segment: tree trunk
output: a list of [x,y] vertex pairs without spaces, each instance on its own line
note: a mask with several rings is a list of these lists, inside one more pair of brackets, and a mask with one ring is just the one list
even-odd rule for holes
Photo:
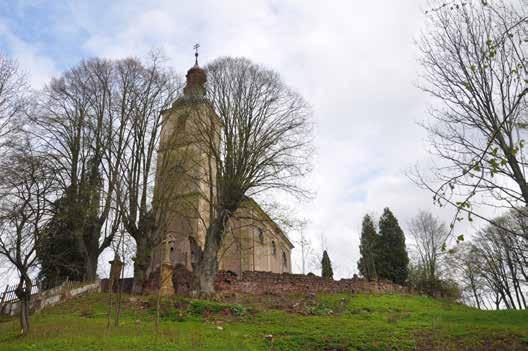
[[152,253],[153,248],[148,239],[143,236],[139,236],[136,240],[136,256],[134,260],[134,278],[132,290],[132,294],[141,294],[143,291],[144,285],[147,279],[147,270],[150,264]]
[[[30,302],[32,286],[32,282],[29,278],[21,278],[17,287],[15,291],[15,294],[20,301],[20,323],[22,330],[22,335],[28,335],[30,328],[29,316],[30,306]],[[24,275],[27,277],[27,274],[22,274]]]
[[197,268],[194,272],[195,279],[197,284],[198,292],[200,296],[208,297],[215,293],[214,283],[218,269],[218,263],[216,255],[209,255],[204,253],[204,257],[199,263]]
[[205,246],[198,259],[196,265],[193,269],[194,288],[197,289],[197,293],[201,296],[208,297],[215,293],[214,283],[218,270],[218,254],[224,230],[225,224],[228,218],[226,215],[218,217],[215,222],[211,224],[206,234]]
[[90,252],[86,254],[85,261],[85,268],[84,266],[85,272],[84,277],[85,281],[89,282],[93,282],[96,280],[97,276],[97,271],[98,257],[97,253]]
[[22,334],[26,336],[29,332],[30,328],[29,318],[30,302],[30,294],[26,294],[28,295],[26,296],[21,299],[20,300],[21,304],[20,311],[20,322],[22,330]]

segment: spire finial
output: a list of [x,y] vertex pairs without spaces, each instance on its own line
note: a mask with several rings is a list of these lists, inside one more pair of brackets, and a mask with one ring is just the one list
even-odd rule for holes
[[199,56],[198,52],[198,48],[200,47],[199,43],[196,43],[193,47],[193,48],[195,51],[195,65],[198,65],[198,56]]

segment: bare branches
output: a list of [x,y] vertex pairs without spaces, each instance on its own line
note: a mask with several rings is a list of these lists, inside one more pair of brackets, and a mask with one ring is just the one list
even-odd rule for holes
[[446,248],[449,232],[444,224],[442,223],[430,213],[421,211],[411,221],[408,227],[408,232],[414,240],[414,250],[418,257],[418,265],[423,271],[425,279],[429,280],[438,279],[441,273],[442,264],[443,258],[446,252]]
[[24,335],[29,332],[29,305],[31,294],[32,283],[30,275],[37,265],[37,258],[36,251],[44,235],[44,228],[51,215],[51,204],[50,199],[54,197],[56,191],[53,171],[47,165],[46,159],[36,154],[28,139],[23,139],[9,144],[8,153],[3,157],[0,169],[0,255],[6,258],[16,269],[19,276],[19,282],[15,293],[21,302],[21,324]]
[[437,184],[433,185],[419,171],[414,174],[413,181],[434,192],[434,201],[440,205],[451,203],[457,207],[457,214],[451,224],[452,229],[462,213],[467,212],[469,221],[476,214],[474,206],[503,206],[507,208],[516,208],[528,205],[528,189],[524,168],[526,164],[523,155],[524,141],[520,136],[527,110],[526,97],[528,90],[527,82],[525,37],[528,26],[527,16],[522,9],[496,1],[493,5],[455,2],[449,6],[441,6],[429,13],[431,29],[422,36],[419,46],[421,53],[420,62],[424,69],[422,89],[437,99],[438,104],[431,110],[432,122],[424,125],[429,135],[433,154],[439,159],[439,164],[433,171],[432,177]]
[[28,85],[24,76],[20,71],[16,62],[8,58],[0,51],[0,143],[5,143],[5,137],[16,128],[19,122],[14,118],[22,112],[23,112],[24,106],[27,102],[26,97],[27,95]]
[[218,165],[218,172],[222,177],[217,188],[237,186],[236,191],[247,195],[254,194],[270,189],[279,189],[302,195],[304,190],[299,188],[295,181],[309,170],[309,155],[311,142],[308,118],[309,109],[305,101],[281,82],[278,74],[241,58],[221,58],[207,66],[208,78],[207,95],[221,122],[220,147],[213,152]]
[[198,94],[186,97],[191,107],[188,123],[192,124],[189,143],[193,154],[186,162],[191,164],[192,174],[185,175],[197,184],[194,188],[200,193],[200,197],[208,203],[210,218],[206,221],[207,229],[204,247],[195,271],[202,293],[210,293],[214,291],[212,282],[218,266],[218,255],[227,224],[246,198],[271,190],[282,191],[302,197],[307,195],[306,190],[299,186],[298,180],[310,170],[310,157],[311,145],[309,116],[310,112],[306,102],[283,83],[277,73],[242,58],[219,58],[206,67],[207,76],[206,95],[202,97]]

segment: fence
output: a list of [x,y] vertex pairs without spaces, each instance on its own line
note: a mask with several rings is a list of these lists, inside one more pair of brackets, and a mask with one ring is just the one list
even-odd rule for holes
[[[18,297],[17,297],[15,292],[18,285],[12,285],[14,286],[7,285],[4,291],[0,297],[0,306],[4,303],[6,303],[18,300]],[[39,293],[41,291],[39,286],[36,282],[32,282],[31,294],[32,296]]]

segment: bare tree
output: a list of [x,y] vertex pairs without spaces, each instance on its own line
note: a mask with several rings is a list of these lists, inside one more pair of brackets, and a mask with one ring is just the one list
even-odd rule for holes
[[479,273],[480,269],[481,261],[475,248],[470,242],[466,243],[461,243],[454,248],[448,251],[448,255],[446,257],[446,264],[449,269],[449,274],[452,278],[459,282],[462,292],[462,297],[465,303],[474,305],[478,308],[481,309],[486,307],[486,299],[485,282]]
[[63,74],[60,78],[52,80],[43,93],[38,107],[31,115],[32,122],[36,125],[35,136],[39,138],[41,151],[47,155],[59,178],[64,204],[63,209],[64,213],[58,214],[65,222],[69,232],[61,234],[73,236],[83,259],[83,278],[90,281],[96,279],[97,263],[100,253],[109,246],[119,226],[121,213],[116,210],[115,195],[116,187],[122,170],[119,166],[122,161],[125,148],[127,144],[126,133],[127,120],[134,111],[129,108],[130,100],[122,80],[119,79],[120,62],[97,59],[81,62],[81,63]]
[[[498,227],[491,225],[478,232],[474,245],[476,254],[480,257],[481,263],[479,273],[486,282],[487,287],[499,296],[502,303],[506,308],[515,309],[523,309],[527,308],[525,293],[528,288],[527,285],[525,263],[520,257],[525,257],[528,251],[528,245],[527,241],[519,238],[508,231],[517,231],[515,217],[519,216],[518,212],[514,212],[494,220],[501,225]],[[507,228],[510,230],[505,230],[501,228]]]
[[493,221],[475,210],[477,206],[489,206],[505,208],[521,208],[528,205],[528,187],[525,174],[526,161],[523,155],[524,142],[520,136],[526,126],[527,100],[527,69],[525,37],[528,32],[528,21],[526,7],[514,2],[493,1],[469,2],[452,1],[447,3],[438,3],[438,7],[428,12],[429,26],[418,44],[421,52],[420,62],[424,70],[423,90],[435,98],[437,103],[431,111],[432,122],[423,125],[429,134],[433,153],[437,158],[438,162],[430,177],[417,170],[413,176],[414,181],[434,193],[434,202],[441,206],[451,204],[457,208],[457,214],[450,225],[452,229],[457,220],[462,220],[465,212],[471,222],[473,215],[496,225]]
[[32,285],[31,275],[37,264],[36,249],[43,235],[43,229],[50,216],[50,200],[54,195],[55,191],[54,186],[55,182],[53,173],[47,166],[47,160],[36,154],[28,140],[20,140],[11,145],[7,155],[2,159],[0,171],[0,255],[5,257],[16,269],[19,279],[15,292],[21,304],[20,313],[20,322],[24,335],[29,332],[29,313]]
[[442,261],[446,251],[446,246],[449,235],[449,232],[444,224],[442,223],[429,212],[421,211],[410,221],[408,228],[408,232],[414,240],[414,248],[418,258],[418,265],[423,272],[426,279],[439,279],[441,272]]
[[[308,120],[309,110],[305,101],[296,93],[284,84],[277,73],[242,58],[221,58],[214,61],[206,67],[207,77],[206,101],[213,109],[218,119],[216,122],[195,117],[195,122],[199,126],[196,137],[203,153],[212,161],[207,163],[212,170],[203,173],[210,177],[204,180],[209,184],[202,197],[208,201],[210,210],[203,248],[194,244],[193,272],[198,291],[203,294],[210,294],[214,292],[214,281],[218,268],[218,255],[226,229],[227,223],[247,196],[252,196],[271,190],[281,190],[299,196],[306,195],[305,190],[298,186],[297,180],[309,170],[309,156],[311,141],[309,136],[310,128]],[[204,101],[200,98],[200,88],[196,94],[198,102]]]
[[0,51],[0,143],[3,144],[6,140],[6,136],[16,128],[18,123],[17,119],[15,117],[22,112],[26,102],[26,94],[28,89],[28,85],[23,74],[22,75],[16,62],[10,59]]
[[153,199],[154,173],[156,162],[156,156],[162,123],[161,112],[169,107],[176,97],[180,89],[180,83],[174,74],[161,65],[161,57],[154,52],[147,63],[143,63],[137,59],[129,59],[118,62],[116,71],[120,94],[127,102],[123,106],[130,112],[126,121],[126,144],[122,161],[119,165],[119,185],[116,189],[116,197],[123,224],[128,233],[133,237],[136,243],[136,255],[134,261],[134,293],[141,293],[151,259],[153,248],[159,244],[160,240],[155,224],[152,203]]
[[527,217],[525,211],[512,210],[507,214],[493,219],[498,225],[489,225],[477,233],[470,244],[460,245],[449,251],[448,261],[452,277],[460,281],[466,292],[467,300],[473,301],[478,308],[488,308],[527,309],[528,278],[527,271],[528,242],[526,236]]

